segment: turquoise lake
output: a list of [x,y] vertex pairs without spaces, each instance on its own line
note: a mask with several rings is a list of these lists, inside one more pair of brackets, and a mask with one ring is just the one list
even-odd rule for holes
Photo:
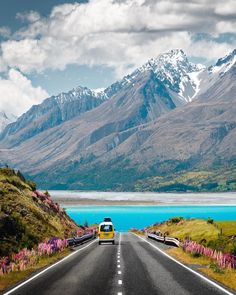
[[203,206],[197,205],[173,206],[175,205],[167,206],[135,206],[131,205],[123,206],[106,206],[90,205],[88,206],[84,205],[82,206],[71,206],[65,207],[66,211],[78,224],[82,224],[83,225],[86,220],[89,224],[100,223],[104,217],[111,217],[116,229],[120,231],[126,231],[131,228],[134,227],[141,229],[154,223],[164,221],[175,216],[181,216],[187,218],[196,218],[207,219],[209,216],[215,220],[236,220],[236,206],[234,205],[227,206],[221,205],[213,206],[215,205]]

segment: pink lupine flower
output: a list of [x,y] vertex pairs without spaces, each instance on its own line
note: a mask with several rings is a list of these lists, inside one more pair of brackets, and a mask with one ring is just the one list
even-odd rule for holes
[[227,253],[224,253],[221,251],[214,250],[210,248],[206,247],[203,246],[194,241],[188,241],[186,240],[183,245],[183,249],[187,252],[192,253],[198,253],[207,257],[213,260],[215,260],[218,265],[222,268],[236,269],[236,257],[231,254]]

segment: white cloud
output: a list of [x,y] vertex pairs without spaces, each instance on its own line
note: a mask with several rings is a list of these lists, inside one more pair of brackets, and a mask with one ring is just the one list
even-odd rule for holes
[[[213,40],[208,42],[204,40],[193,41],[192,36],[196,33],[208,33],[215,37],[219,34],[233,32],[234,22],[232,15],[232,0],[225,0],[223,6],[221,0],[210,1],[206,0],[193,1],[183,0],[162,0],[158,1],[130,0],[121,1],[107,0],[91,0],[87,3],[81,4],[76,3],[55,6],[47,19],[40,17],[35,11],[18,16],[29,21],[29,25],[15,34],[17,40],[9,40],[1,44],[2,56],[2,63],[6,64],[11,67],[20,69],[24,74],[33,71],[42,71],[48,68],[55,69],[63,69],[69,64],[104,65],[115,68],[118,76],[124,74],[130,66],[137,66],[162,52],[175,48],[181,48],[191,55],[210,59],[217,58],[231,50],[236,44],[229,45],[226,41],[220,44]],[[227,14],[232,16],[225,21]],[[221,11],[220,6],[224,7]]]
[[218,33],[225,33],[223,32],[235,33],[236,31],[236,20],[235,22],[229,21],[221,21],[217,23],[216,28]]
[[31,23],[38,21],[40,18],[40,14],[38,12],[34,11],[27,11],[29,12],[18,13],[16,14],[16,18],[21,20],[22,21],[27,21]]
[[2,37],[6,38],[10,36],[11,35],[11,31],[10,28],[3,26],[4,27],[0,27],[0,37]]
[[217,1],[218,3],[216,5],[215,9],[215,13],[216,13],[220,15],[224,15],[228,16],[231,15],[236,14],[236,5],[235,0],[229,0],[227,1],[223,1],[225,2],[219,1],[221,2]]
[[4,111],[9,114],[9,113],[18,116],[28,110],[33,104],[37,104],[47,97],[48,97],[48,93],[40,87],[33,87],[32,82],[23,75],[18,71],[14,69],[10,69],[8,73],[8,77],[5,79],[0,78],[0,110]]

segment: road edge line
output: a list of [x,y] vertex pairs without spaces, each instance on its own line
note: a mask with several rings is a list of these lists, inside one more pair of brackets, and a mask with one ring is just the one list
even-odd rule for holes
[[62,262],[66,260],[77,253],[85,249],[91,245],[95,242],[97,241],[97,237],[96,239],[82,248],[79,249],[70,254],[53,264],[48,267],[35,275],[21,283],[12,289],[3,294],[3,295],[7,295],[12,293],[15,292],[15,291],[28,283],[41,275],[50,269],[56,266]]
[[191,272],[199,277],[203,280],[217,288],[225,293],[229,295],[235,295],[235,293],[233,293],[224,288],[215,282],[201,274],[197,272],[192,269],[174,258],[162,250],[160,249],[144,238],[134,233],[131,233],[134,235],[147,243],[168,258],[173,261],[180,265]]

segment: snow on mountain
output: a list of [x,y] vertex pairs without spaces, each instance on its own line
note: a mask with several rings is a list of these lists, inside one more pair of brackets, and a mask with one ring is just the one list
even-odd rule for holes
[[153,58],[129,75],[125,76],[122,80],[113,84],[105,90],[108,96],[112,95],[128,84],[133,82],[140,73],[144,73],[148,71],[153,71],[158,79],[173,93],[177,94],[180,100],[181,100],[185,103],[190,102],[199,90],[199,84],[198,73],[204,71],[205,66],[198,64],[194,64],[188,61],[186,54],[180,49],[176,49],[170,51],[166,53],[160,54],[157,58]]
[[0,132],[9,124],[15,121],[16,121],[17,117],[12,114],[6,114],[6,112],[4,111],[0,111]]
[[96,90],[92,90],[86,87],[79,86],[66,93],[62,93],[57,96],[54,97],[55,99],[59,104],[60,105],[62,105],[66,103],[75,101],[80,100],[84,97],[94,97],[102,100],[106,100],[108,98],[107,96],[102,89]]
[[217,80],[225,75],[232,67],[236,62],[236,49],[224,57],[219,59],[214,66],[211,66],[202,71],[199,72],[197,76],[197,80],[199,81],[198,92],[197,92],[199,95],[207,91],[211,86],[215,84]]
[[224,57],[219,59],[216,64],[216,65],[210,68],[210,71],[213,73],[217,73],[222,76],[223,75],[235,64],[236,60],[236,49],[229,54]]

